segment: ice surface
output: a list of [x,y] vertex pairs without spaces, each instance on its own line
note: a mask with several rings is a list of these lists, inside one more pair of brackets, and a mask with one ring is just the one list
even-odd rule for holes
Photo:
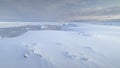
[[[0,68],[120,68],[119,62],[120,58],[119,51],[120,51],[119,47],[120,43],[120,27],[110,26],[99,25],[81,24],[72,23],[68,23],[66,24],[61,26],[61,24],[59,25],[52,25],[48,24],[43,26],[45,26],[44,30],[39,29],[40,25],[36,25],[32,26],[31,25],[27,26],[15,27],[9,27],[9,29],[5,27],[0,29],[0,56]],[[35,26],[39,26],[38,28]],[[46,27],[47,25],[47,29]]]

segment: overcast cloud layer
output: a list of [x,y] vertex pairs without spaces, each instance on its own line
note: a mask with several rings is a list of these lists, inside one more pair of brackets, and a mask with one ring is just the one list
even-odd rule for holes
[[120,19],[120,1],[118,0],[0,0],[0,21],[41,21],[58,21],[62,22],[67,21],[75,21],[79,20],[80,21],[85,20],[83,21],[90,20],[105,20]]

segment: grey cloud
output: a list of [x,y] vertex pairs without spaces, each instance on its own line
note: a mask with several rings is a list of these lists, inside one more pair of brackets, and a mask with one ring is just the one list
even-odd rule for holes
[[96,10],[94,10],[90,12],[89,13],[89,14],[98,15],[113,15],[120,14],[120,6],[116,6],[114,7],[104,8]]
[[[85,16],[100,15],[104,15],[119,14],[120,8],[118,7],[105,8],[103,7],[100,9],[96,8],[100,6],[100,4],[104,4],[104,1],[109,1],[107,0],[101,0],[103,1],[99,0],[0,0],[0,19],[1,21],[6,20],[4,21],[10,20],[14,21],[14,20],[18,21],[16,20],[23,21],[62,21],[66,19],[68,20],[72,18],[73,17]],[[111,2],[114,0],[108,0]]]

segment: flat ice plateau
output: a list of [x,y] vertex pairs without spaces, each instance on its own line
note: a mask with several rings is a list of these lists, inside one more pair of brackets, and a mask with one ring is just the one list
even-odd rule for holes
[[4,26],[0,28],[0,68],[120,68],[120,53],[119,55],[120,49],[120,27],[118,26],[117,26],[98,25],[79,23],[70,23],[62,24],[64,23],[54,24],[56,25],[48,23],[46,24],[42,24],[38,23],[40,24],[31,24],[27,25],[22,24],[21,26],[14,26],[14,23],[10,28],[9,23],[6,28],[4,24]]

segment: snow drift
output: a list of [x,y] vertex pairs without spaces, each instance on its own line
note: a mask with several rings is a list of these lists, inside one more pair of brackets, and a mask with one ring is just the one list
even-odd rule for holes
[[120,67],[119,62],[120,57],[119,53],[120,35],[119,37],[120,31],[119,33],[120,29],[119,27],[111,26],[98,25],[82,24],[70,24],[66,25],[60,25],[60,28],[62,29],[56,30],[36,30],[38,31],[32,30],[26,31],[26,32],[22,34],[15,37],[6,38],[8,37],[2,38],[0,40],[0,55],[1,53],[0,60],[0,68],[118,68]]

